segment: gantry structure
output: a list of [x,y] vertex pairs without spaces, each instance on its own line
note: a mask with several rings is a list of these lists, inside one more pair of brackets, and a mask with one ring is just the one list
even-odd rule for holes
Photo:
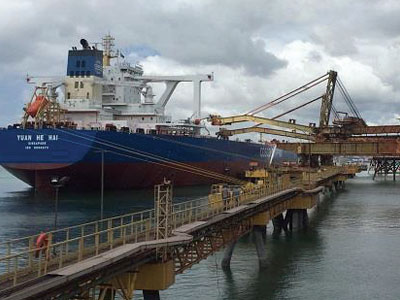
[[[212,125],[223,126],[253,121],[254,125],[235,129],[220,128],[217,134],[220,138],[226,139],[234,135],[246,133],[260,133],[301,140],[300,142],[293,142],[274,140],[279,148],[299,154],[302,163],[306,165],[333,165],[333,155],[356,156],[400,156],[400,125],[389,125],[369,126],[364,120],[343,83],[338,76],[337,71],[331,71],[283,95],[244,114],[223,117],[219,115],[210,115],[208,119]],[[270,118],[259,114],[304,93],[324,83],[326,84],[323,94],[316,97]],[[320,100],[319,123],[310,122],[306,125],[297,123],[295,118],[291,117],[286,121],[281,118]],[[334,105],[334,96],[337,89],[348,107],[348,111],[339,111]]]

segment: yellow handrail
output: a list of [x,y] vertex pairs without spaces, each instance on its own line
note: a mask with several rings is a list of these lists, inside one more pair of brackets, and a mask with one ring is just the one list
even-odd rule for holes
[[[131,213],[86,223],[48,232],[48,246],[42,249],[36,249],[33,242],[37,235],[1,242],[0,246],[7,246],[6,254],[0,257],[0,283],[12,280],[12,286],[22,282],[27,278],[31,278],[35,273],[37,277],[42,276],[51,271],[93,256],[123,244],[143,241],[154,240],[155,226],[155,221],[154,209],[149,209],[144,211]],[[243,190],[237,195],[232,194],[227,198],[216,199],[205,197],[174,204],[173,212],[171,217],[173,229],[200,220],[205,220],[227,210],[279,192],[293,188],[302,188],[304,184],[313,183],[324,180],[336,175],[343,174],[346,170],[341,167],[331,167],[321,172],[309,173],[310,177],[305,176],[301,179],[286,183],[268,183],[268,185],[255,185],[251,190]],[[16,245],[16,249],[11,249],[12,245]],[[27,243],[23,246],[19,246],[20,243]]]

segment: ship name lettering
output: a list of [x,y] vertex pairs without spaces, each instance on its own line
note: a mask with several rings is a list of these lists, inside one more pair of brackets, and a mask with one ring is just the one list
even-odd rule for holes
[[32,140],[32,136],[30,135],[17,135],[17,140],[20,141],[30,141]]
[[44,139],[44,135],[37,135],[36,138],[37,141],[43,141]]
[[58,139],[58,135],[48,135],[48,140],[51,141],[57,141]]

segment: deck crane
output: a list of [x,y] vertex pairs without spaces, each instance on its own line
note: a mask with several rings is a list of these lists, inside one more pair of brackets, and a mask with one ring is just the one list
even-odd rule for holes
[[[387,153],[400,153],[400,125],[368,126],[359,112],[343,83],[337,75],[337,72],[331,70],[325,74],[283,95],[244,114],[225,117],[217,115],[210,115],[208,121],[217,126],[230,125],[235,123],[252,122],[257,123],[250,127],[235,129],[221,128],[217,135],[221,138],[227,139],[233,135],[254,132],[307,140],[307,143],[282,143],[281,148],[293,151],[297,149],[309,149],[297,151],[301,154],[313,155],[313,150],[317,156],[318,160],[328,164],[332,163],[332,154],[351,153],[355,155],[366,155],[379,152],[377,144],[382,144]],[[264,117],[255,115],[265,110],[275,106],[319,85],[326,81],[326,86],[324,94],[271,118]],[[295,119],[289,119],[289,121],[277,120],[284,116],[321,99],[319,119],[319,126],[312,122],[307,125],[297,124]],[[339,91],[351,112],[342,112],[337,110],[333,103],[335,89]],[[267,125],[282,128],[286,130],[261,127],[259,125]],[[334,117],[330,125],[331,113]],[[317,158],[313,158],[315,164]]]

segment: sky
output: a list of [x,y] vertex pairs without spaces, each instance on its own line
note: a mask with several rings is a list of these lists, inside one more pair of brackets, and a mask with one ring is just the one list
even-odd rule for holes
[[[61,76],[66,74],[67,52],[72,46],[79,46],[79,40],[84,37],[90,42],[100,42],[102,36],[109,33],[115,37],[117,46],[130,62],[138,61],[144,66],[145,75],[173,75],[214,73],[214,81],[202,83],[202,117],[215,113],[224,116],[244,113],[277,97],[331,70],[336,70],[364,119],[370,124],[399,124],[400,108],[400,1],[390,0],[375,1],[319,0],[245,0],[212,0],[123,0],[119,1],[89,0],[0,0],[0,101],[0,126],[18,122],[21,117],[22,107],[30,98],[33,86],[26,83],[26,75],[39,76]],[[192,87],[188,84],[180,84],[167,107],[167,112],[177,119],[189,117],[192,113]],[[322,85],[317,89],[265,111],[259,115],[271,117],[322,94],[324,89]],[[319,102],[286,116],[281,119],[294,118],[300,123],[318,122]],[[335,105],[340,109],[345,106],[343,99],[336,92]],[[162,93],[159,87],[155,95]]]

